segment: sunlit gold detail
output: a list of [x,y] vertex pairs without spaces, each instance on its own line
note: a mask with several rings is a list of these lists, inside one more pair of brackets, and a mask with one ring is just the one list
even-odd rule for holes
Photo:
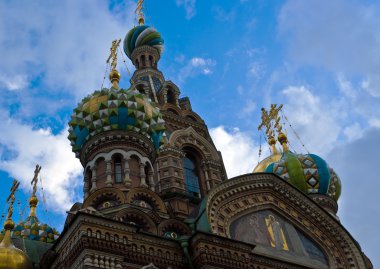
[[7,216],[7,220],[11,220],[13,213],[13,206],[15,199],[15,193],[17,190],[20,184],[15,178],[14,180],[11,188],[11,192],[9,196],[6,201],[9,205]]
[[31,184],[33,187],[33,191],[31,196],[29,200],[30,210],[29,216],[31,216],[35,217],[36,215],[36,208],[38,204],[39,201],[36,195],[37,190],[38,176],[41,169],[41,165],[40,167],[37,163],[34,173],[34,176],[31,182]]
[[119,47],[121,40],[122,39],[116,39],[112,41],[112,44],[110,50],[110,54],[106,62],[107,62],[108,65],[111,61],[110,67],[111,65],[111,70],[109,76],[109,78],[114,88],[118,88],[118,84],[120,80],[121,76],[119,72],[116,70],[117,62],[117,48]]
[[289,151],[287,144],[288,140],[287,141],[287,136],[283,133],[282,132],[278,134],[278,140],[281,144],[283,148],[284,153],[285,152]]
[[140,25],[144,25],[145,21],[145,18],[143,12],[143,6],[144,0],[138,0],[137,6],[135,10],[135,13],[138,19],[139,26]]
[[286,238],[284,234],[284,232],[280,222],[276,220],[274,216],[272,215],[268,215],[265,219],[266,226],[269,234],[270,236],[270,243],[273,248],[279,249],[283,250],[288,251],[289,249]]
[[11,192],[7,200],[9,204],[7,219],[4,223],[4,228],[6,231],[3,239],[0,245],[0,269],[31,269],[33,268],[32,264],[27,255],[13,245],[11,238],[11,231],[15,225],[11,218],[13,213],[13,206],[15,199],[15,195],[14,195],[17,190],[19,186],[19,182],[15,179],[11,188]]

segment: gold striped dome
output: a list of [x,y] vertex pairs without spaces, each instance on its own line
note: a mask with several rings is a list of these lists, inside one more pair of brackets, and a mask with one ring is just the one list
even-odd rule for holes
[[14,227],[14,222],[11,220],[6,220],[4,226],[6,232],[4,237],[0,245],[0,269],[33,269],[33,266],[29,258],[23,251],[19,249],[14,246],[11,240],[11,231]]

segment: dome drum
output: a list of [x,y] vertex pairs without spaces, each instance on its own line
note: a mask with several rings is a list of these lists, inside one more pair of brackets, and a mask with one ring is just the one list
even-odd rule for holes
[[80,158],[82,165],[87,163],[100,153],[110,152],[114,149],[119,149],[127,151],[131,150],[135,150],[141,153],[141,155],[146,156],[150,159],[151,162],[154,162],[157,154],[154,146],[151,140],[145,136],[135,132],[130,131],[122,132],[115,130],[101,133],[91,138],[83,147],[81,153]]
[[135,49],[131,55],[131,60],[132,62],[138,70],[145,68],[152,68],[156,69],[157,68],[157,64],[160,58],[160,55],[158,51],[154,47],[150,47],[150,46],[145,45]]

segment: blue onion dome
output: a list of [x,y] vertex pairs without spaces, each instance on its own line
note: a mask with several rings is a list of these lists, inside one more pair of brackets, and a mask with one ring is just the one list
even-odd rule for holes
[[36,216],[30,216],[23,222],[21,222],[13,229],[12,236],[18,238],[33,240],[49,243],[54,243],[56,239],[58,239],[59,235],[58,231],[46,224],[41,224]]
[[151,140],[157,151],[164,142],[163,135],[165,130],[163,118],[157,105],[135,89],[117,89],[113,87],[110,89],[104,88],[100,91],[96,91],[82,100],[74,110],[69,123],[69,139],[71,143],[73,151],[78,156],[84,144],[92,137],[103,132],[113,130],[117,130],[134,131],[146,136]]
[[322,158],[314,154],[296,154],[286,150],[282,155],[279,161],[271,163],[266,169],[265,172],[271,172],[276,174],[296,187],[300,190],[307,194],[321,194],[328,195],[336,201],[338,200],[341,192],[341,181],[337,175]]
[[162,54],[164,41],[161,36],[162,35],[152,27],[145,25],[140,25],[135,27],[129,31],[124,39],[124,46],[123,44],[124,51],[131,60],[131,56],[135,48],[137,48],[146,45],[156,48],[159,54]]

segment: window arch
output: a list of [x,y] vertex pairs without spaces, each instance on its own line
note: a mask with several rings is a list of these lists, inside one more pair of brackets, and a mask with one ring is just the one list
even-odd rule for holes
[[141,58],[141,63],[144,68],[146,65],[146,59],[145,55],[142,55]]
[[199,182],[199,170],[197,165],[197,161],[194,155],[187,151],[183,159],[183,166],[185,182],[185,187],[186,191],[190,193],[192,195],[197,197],[201,197],[201,190]]
[[149,66],[152,67],[153,67],[153,62],[154,64],[153,59],[153,58],[150,54],[148,58],[149,58]]
[[169,88],[167,92],[167,103],[171,103],[170,104],[176,105],[175,95],[173,90]]
[[113,161],[114,179],[115,183],[122,183],[122,157],[120,155],[116,155],[113,157]]

